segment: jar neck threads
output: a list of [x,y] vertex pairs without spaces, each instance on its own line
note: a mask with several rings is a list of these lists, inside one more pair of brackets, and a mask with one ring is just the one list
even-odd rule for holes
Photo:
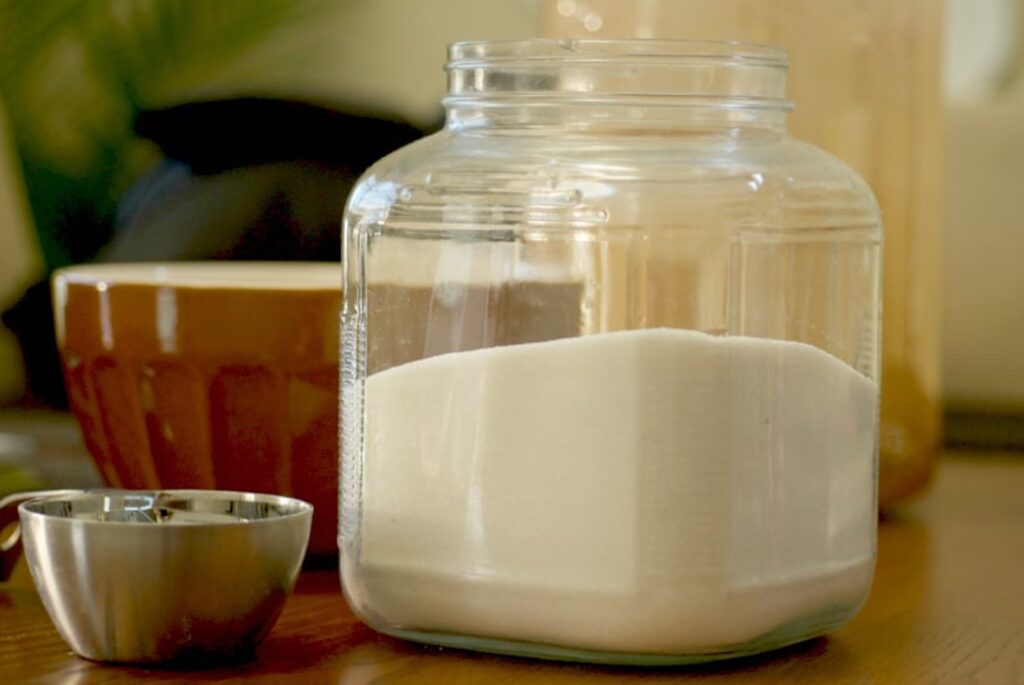
[[784,128],[791,103],[785,99],[786,57],[781,49],[751,44],[683,41],[538,39],[534,40],[457,43],[450,47],[448,63],[448,94],[444,101],[448,128],[522,128],[560,126],[579,128],[640,127],[663,128]]

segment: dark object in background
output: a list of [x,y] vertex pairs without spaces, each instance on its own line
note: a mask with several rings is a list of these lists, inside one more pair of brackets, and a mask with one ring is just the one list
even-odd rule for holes
[[24,361],[28,394],[22,401],[31,404],[39,403],[60,408],[67,407],[62,370],[56,345],[54,323],[51,311],[51,290],[49,280],[34,283],[11,308],[0,315],[2,322],[17,338]]
[[[156,142],[167,158],[141,179],[121,197],[111,241],[99,250],[95,261],[175,261],[217,259],[258,260],[338,260],[340,253],[340,228],[345,199],[356,178],[376,159],[420,137],[424,132],[396,121],[350,114],[328,107],[268,97],[189,103],[139,114],[135,126],[138,135]],[[66,406],[60,363],[56,347],[48,279],[33,286],[2,318],[21,343],[31,398],[53,406]]]
[[355,115],[335,109],[303,102],[263,98],[243,98],[231,100],[188,103],[159,110],[142,111],[136,119],[135,130],[139,136],[154,141],[168,158],[187,163],[196,174],[214,174],[235,168],[282,161],[301,160],[362,171],[385,154],[422,136],[422,131],[393,120]]
[[157,143],[167,160],[140,180],[121,198],[113,241],[100,252],[100,261],[140,261],[210,259],[282,260],[337,260],[340,256],[340,226],[345,200],[355,179],[379,157],[423,135],[418,129],[391,121],[357,116],[313,104],[250,97],[237,100],[191,103],[140,114],[135,124],[138,134]]

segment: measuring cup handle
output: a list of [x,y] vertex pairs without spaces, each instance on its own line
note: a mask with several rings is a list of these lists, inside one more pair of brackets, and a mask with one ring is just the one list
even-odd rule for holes
[[0,499],[0,536],[7,528],[11,528],[5,537],[0,537],[0,582],[5,581],[9,578],[20,555],[21,549],[21,536],[18,507],[23,503],[28,501],[75,494],[82,492],[81,490],[47,490],[20,493],[16,493]]

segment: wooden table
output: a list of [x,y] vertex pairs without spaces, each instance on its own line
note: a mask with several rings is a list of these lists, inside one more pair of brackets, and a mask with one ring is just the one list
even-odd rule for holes
[[383,637],[362,625],[345,607],[334,571],[306,572],[275,629],[251,664],[199,671],[145,669],[94,664],[73,656],[53,629],[23,569],[12,582],[0,587],[0,685],[31,683],[135,683],[158,682],[330,683],[341,685],[390,684],[617,683],[630,681],[772,683],[963,683],[1024,684],[1024,457],[1017,455],[960,455],[946,459],[935,487],[926,497],[885,518],[880,527],[878,569],[873,593],[861,615],[836,633],[774,654],[731,663],[651,671],[558,664],[423,647]]

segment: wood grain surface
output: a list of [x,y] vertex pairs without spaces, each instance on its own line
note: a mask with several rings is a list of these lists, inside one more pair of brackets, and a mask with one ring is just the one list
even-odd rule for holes
[[252,663],[202,670],[144,669],[90,663],[72,655],[53,629],[22,567],[14,580],[0,588],[0,684],[66,683],[70,684],[171,682],[326,683],[345,685],[395,684],[616,683],[634,682],[787,683],[963,683],[1024,684],[1024,457],[1017,455],[960,455],[945,459],[933,491],[883,518],[879,533],[879,559],[875,585],[865,609],[850,624],[831,635],[766,656],[702,667],[648,670],[567,665],[423,647],[380,636],[356,620],[345,606],[334,570],[306,572],[277,626]]

